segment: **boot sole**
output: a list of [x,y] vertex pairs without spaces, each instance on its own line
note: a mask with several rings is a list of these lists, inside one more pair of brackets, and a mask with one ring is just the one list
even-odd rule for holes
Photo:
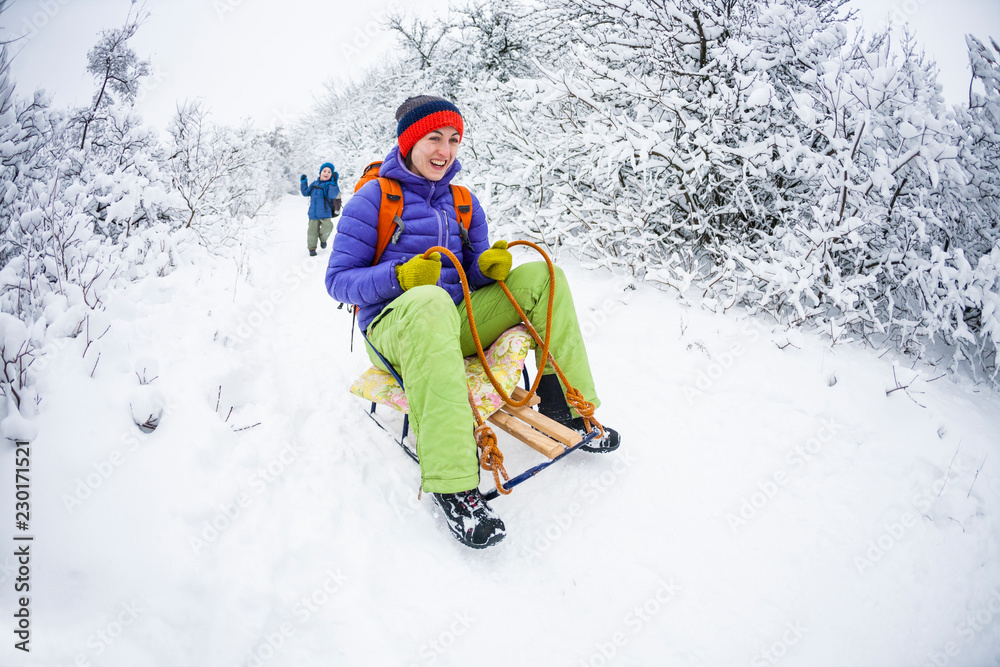
[[586,445],[580,447],[581,450],[590,453],[600,454],[604,454],[611,453],[618,450],[620,446],[620,444],[610,448],[592,448]]
[[506,532],[492,536],[485,544],[477,544],[468,542],[458,533],[450,529],[449,525],[449,531],[462,545],[475,549],[484,549],[495,545],[502,541],[506,536]]

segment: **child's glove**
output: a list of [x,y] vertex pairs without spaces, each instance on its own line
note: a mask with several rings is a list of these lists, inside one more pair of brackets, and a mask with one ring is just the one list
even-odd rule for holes
[[505,280],[510,272],[512,265],[512,255],[507,249],[507,242],[502,239],[494,243],[492,247],[481,254],[478,260],[479,267],[483,275],[497,281],[501,281]]
[[425,259],[420,255],[415,256],[406,262],[396,267],[397,278],[401,288],[405,291],[418,286],[436,284],[440,277],[441,267],[440,253],[435,252],[431,254],[429,259]]
[[308,180],[307,176],[304,174],[303,173],[300,177],[300,181],[305,182],[309,181]]

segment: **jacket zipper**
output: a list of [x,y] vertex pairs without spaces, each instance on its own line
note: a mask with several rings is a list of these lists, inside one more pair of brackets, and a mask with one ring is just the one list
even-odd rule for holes
[[446,242],[448,238],[448,233],[447,218],[445,215],[442,225],[442,212],[431,204],[436,186],[436,182],[432,182],[430,192],[427,201],[428,205],[435,213],[438,228],[437,245],[447,248]]
[[[426,202],[430,208],[435,214],[437,225],[437,245],[448,248],[447,241],[449,237],[448,221],[447,216],[444,212],[437,209],[432,203],[433,196],[436,188],[436,182],[432,182]],[[440,285],[442,279],[439,277],[438,284]]]

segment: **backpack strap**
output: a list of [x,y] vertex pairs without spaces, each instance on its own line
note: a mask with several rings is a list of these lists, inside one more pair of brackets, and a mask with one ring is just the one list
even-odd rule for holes
[[384,251],[392,239],[398,227],[402,230],[402,221],[399,217],[403,208],[403,200],[401,187],[396,180],[379,176],[378,180],[382,195],[379,210],[377,243],[374,258],[372,262],[373,266],[377,264]]
[[[403,207],[403,202],[401,186],[396,180],[383,177],[377,177],[382,193],[382,198],[380,202],[376,250],[372,265],[376,265],[390,242],[398,242],[398,235],[403,231],[403,223],[400,217]],[[464,244],[471,247],[468,232],[472,218],[472,202],[470,190],[463,186],[451,185],[456,214],[459,224],[459,230]]]
[[465,245],[471,248],[471,243],[469,237],[468,232],[472,219],[472,202],[470,190],[466,187],[452,184],[451,187],[460,234]]
[[457,219],[461,227],[468,231],[471,224],[472,216],[472,202],[470,190],[466,187],[459,185],[450,185],[455,206]]
[[378,177],[379,169],[383,161],[379,160],[368,164],[364,169],[361,177],[355,185],[354,193],[358,192],[365,183]]

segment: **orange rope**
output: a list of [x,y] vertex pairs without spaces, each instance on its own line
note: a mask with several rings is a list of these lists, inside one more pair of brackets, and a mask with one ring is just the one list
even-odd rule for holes
[[470,389],[468,393],[469,401],[476,419],[477,423],[474,433],[477,445],[480,450],[480,464],[483,469],[492,473],[497,491],[504,496],[509,494],[513,491],[504,487],[500,480],[501,475],[504,481],[509,481],[509,476],[503,464],[504,458],[502,453],[498,446],[496,435],[493,431],[480,417],[479,412]]
[[[588,432],[595,426],[604,434],[604,428],[594,417],[595,406],[583,397],[582,393],[571,385],[549,351],[555,291],[555,271],[553,263],[545,251],[539,245],[523,240],[510,242],[508,248],[524,245],[534,248],[545,259],[549,273],[549,290],[544,341],[539,335],[503,281],[497,281],[534,340],[542,349],[542,361],[530,389],[524,399],[517,401],[507,394],[493,374],[486,360],[484,351],[475,323],[471,302],[471,293],[465,273],[458,259],[449,249],[439,246],[430,247],[423,256],[426,260],[433,252],[438,252],[450,259],[460,278],[471,332],[476,348],[477,355],[490,382],[503,401],[512,407],[522,407],[527,405],[533,397],[538,386],[546,363],[550,362],[566,389],[566,400],[580,415]],[[503,456],[496,444],[496,436],[481,417],[470,391],[469,399],[477,425],[475,432],[477,443],[481,451],[481,467],[493,473],[498,491],[502,494],[511,493],[500,484],[499,477],[510,480],[503,466]]]

